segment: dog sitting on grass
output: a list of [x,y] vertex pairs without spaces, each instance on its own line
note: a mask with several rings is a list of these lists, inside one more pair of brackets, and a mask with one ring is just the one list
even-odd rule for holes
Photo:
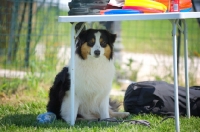
[[[116,112],[119,106],[117,103],[113,103],[109,99],[112,83],[115,73],[115,69],[113,59],[113,46],[117,35],[110,33],[106,30],[88,29],[83,31],[79,34],[77,44],[76,42],[75,61],[75,102],[74,106],[75,120],[77,117],[88,120],[101,118],[99,119],[112,118],[125,118],[130,114],[127,112]],[[56,77],[53,85],[50,89],[49,96],[49,101],[47,105],[47,111],[56,114],[56,119],[62,119],[69,123],[71,121],[70,96],[70,63],[69,66],[64,68]]]

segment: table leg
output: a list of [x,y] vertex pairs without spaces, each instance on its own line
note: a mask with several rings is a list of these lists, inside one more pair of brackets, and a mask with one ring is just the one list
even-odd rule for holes
[[185,20],[182,20],[184,27],[184,32],[183,30],[184,38],[184,57],[185,71],[185,80],[186,94],[186,99],[187,117],[190,118],[190,102],[189,98],[190,100],[189,93],[189,85],[188,70],[188,42],[187,29],[187,25]]
[[71,52],[70,67],[70,93],[71,97],[70,95],[70,106],[71,116],[71,120],[70,125],[72,125],[72,127],[75,123],[75,121],[76,115],[74,115],[74,111],[75,97],[74,98],[75,94],[75,61],[74,56],[75,58],[76,41],[77,36],[78,36],[84,27],[85,25],[85,23],[82,24],[80,28],[77,32],[76,34],[75,31],[75,27],[77,23],[73,23],[72,25],[71,32]]
[[175,102],[175,118],[176,132],[180,132],[179,117],[179,109],[178,94],[178,84],[177,69],[177,38],[176,34],[177,20],[173,20],[172,23],[173,29],[172,33],[173,39],[173,61],[174,77],[174,96],[175,100],[174,98]]
[[71,58],[70,62],[71,60],[70,65],[70,80],[71,78],[70,82],[71,80],[70,85],[70,104],[71,116],[71,120],[70,125],[72,125],[72,127],[75,123],[74,108],[74,103],[75,87],[75,72],[74,67],[75,69],[75,63],[74,59],[75,53],[74,55],[75,51],[75,27],[76,23],[73,23],[71,30]]

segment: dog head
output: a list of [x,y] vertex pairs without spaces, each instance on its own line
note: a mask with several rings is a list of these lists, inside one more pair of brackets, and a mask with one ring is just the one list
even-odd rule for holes
[[93,56],[91,57],[98,58],[104,56],[109,60],[112,59],[113,55],[113,45],[115,41],[116,37],[116,34],[112,34],[106,30],[98,29],[90,29],[83,31],[79,34],[78,39],[78,41],[76,47],[76,54],[77,54],[83,59],[87,59],[88,57],[89,56]]

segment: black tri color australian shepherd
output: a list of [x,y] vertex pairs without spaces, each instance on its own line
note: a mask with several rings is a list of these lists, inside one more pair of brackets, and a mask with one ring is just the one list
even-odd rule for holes
[[[88,120],[93,119],[118,118],[125,118],[130,114],[127,112],[118,112],[117,110],[118,106],[109,99],[109,95],[111,90],[112,84],[113,79],[115,74],[115,69],[113,61],[113,46],[117,35],[110,33],[106,30],[88,29],[81,32],[77,39],[75,55],[75,107],[74,111],[75,115],[75,119],[84,119]],[[68,67],[64,67],[62,71],[58,73],[54,81],[54,85],[50,88],[49,97],[49,101],[47,105],[47,111],[52,112],[56,114],[57,119],[63,119],[69,123],[71,119],[70,99],[70,63]]]

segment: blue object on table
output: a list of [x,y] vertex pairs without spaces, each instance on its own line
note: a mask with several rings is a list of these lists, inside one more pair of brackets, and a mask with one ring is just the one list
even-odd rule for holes
[[51,112],[47,112],[42,114],[41,114],[37,116],[37,121],[40,123],[51,123],[55,121],[56,117],[57,116],[53,113]]
[[180,12],[189,12],[193,9],[191,8],[187,8],[180,10]]
[[116,14],[136,14],[143,13],[141,11],[137,10],[121,9],[112,9],[114,10],[109,10],[104,12],[105,15]]

